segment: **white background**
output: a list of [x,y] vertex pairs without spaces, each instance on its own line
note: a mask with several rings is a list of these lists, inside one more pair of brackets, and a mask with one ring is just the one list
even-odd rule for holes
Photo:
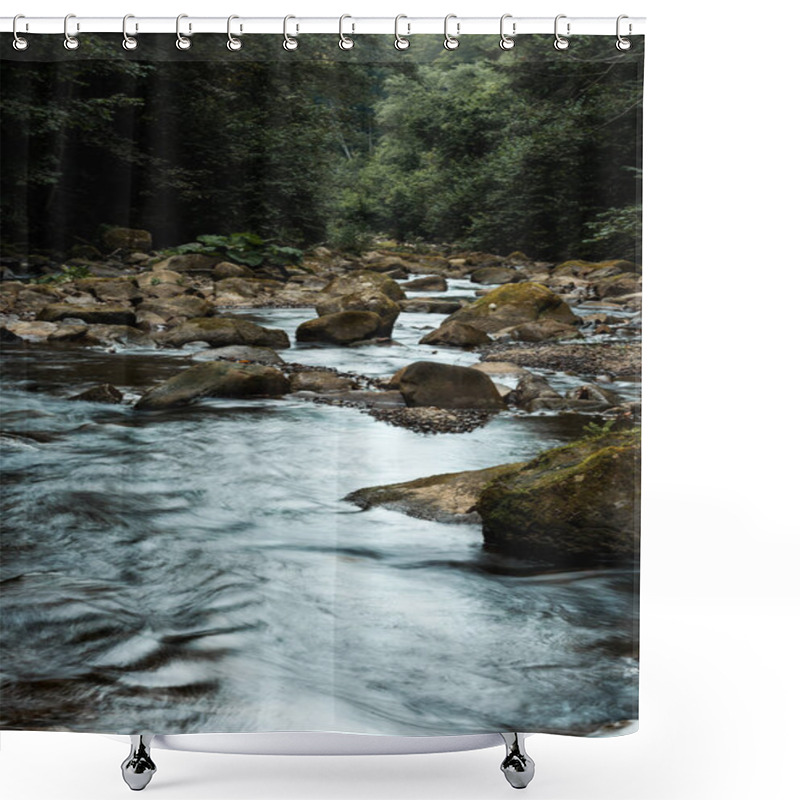
[[[128,5],[118,0],[28,0],[2,13],[169,16],[188,11],[199,16],[363,15],[488,16],[498,15],[648,16],[645,92],[645,443],[643,531],[641,731],[633,736],[600,741],[536,735],[527,741],[539,769],[527,795],[542,800],[692,800],[797,797],[796,762],[800,708],[795,648],[800,608],[796,577],[798,557],[797,381],[798,227],[797,122],[786,110],[795,106],[797,13],[789,4],[628,0],[556,4],[460,0],[396,3],[385,0],[349,0],[343,4],[291,0],[282,4],[236,0],[235,8],[215,0],[139,0]],[[470,753],[383,757],[266,757],[186,754],[156,751],[159,772],[146,792],[148,797],[175,800],[430,798],[488,799],[512,796],[499,770],[501,748]],[[0,754],[0,789],[9,800],[103,799],[130,796],[118,773],[127,746],[102,737],[81,734],[3,732]]]

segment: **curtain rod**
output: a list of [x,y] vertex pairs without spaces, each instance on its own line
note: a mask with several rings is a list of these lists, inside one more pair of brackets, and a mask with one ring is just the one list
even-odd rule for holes
[[[366,17],[346,15],[340,24],[340,17],[236,17],[231,29],[237,35],[260,34],[285,34],[285,24],[292,35],[315,34],[395,34],[397,25],[402,36],[418,34],[444,34],[445,18],[408,16],[392,17]],[[574,17],[558,15],[558,31],[562,36],[581,35],[618,35],[617,17]],[[70,15],[68,22],[68,33],[73,36],[88,33],[122,33],[123,17],[89,17]],[[499,34],[501,26],[500,15],[493,17],[466,17],[450,16],[447,29],[454,35]],[[554,33],[556,17],[517,17],[506,14],[502,29],[510,36]],[[125,27],[128,35],[159,33],[176,33],[177,20],[173,17],[143,17],[129,16]],[[31,17],[19,16],[16,28],[17,34],[65,34],[65,17]],[[229,17],[198,17],[182,15],[179,28],[183,35],[202,33],[227,34]],[[645,17],[622,17],[619,31],[623,36],[640,35],[645,33]],[[13,32],[14,17],[0,17],[0,32]]]

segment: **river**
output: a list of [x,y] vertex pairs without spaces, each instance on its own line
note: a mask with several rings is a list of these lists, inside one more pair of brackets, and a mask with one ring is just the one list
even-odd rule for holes
[[[131,398],[190,363],[183,351],[72,349],[4,344],[2,383],[3,531],[2,588],[3,726],[119,733],[144,730],[165,733],[319,730],[418,735],[547,730],[589,734],[610,723],[636,718],[637,661],[632,657],[636,575],[624,570],[537,574],[528,564],[484,553],[480,526],[421,521],[387,509],[359,510],[341,498],[358,488],[522,460],[579,436],[589,417],[573,414],[503,412],[471,433],[426,435],[383,423],[355,409],[314,404],[300,399],[207,400],[190,408],[156,413],[65,399],[93,383],[110,381]],[[385,377],[409,362],[425,359],[468,365],[478,360],[474,354],[416,344],[444,315],[402,313],[393,333],[397,344],[341,348],[295,345],[296,325],[315,315],[312,309],[249,309],[235,313],[289,333],[294,347],[281,353],[286,360]],[[475,284],[452,280],[447,296],[474,296]],[[548,375],[559,391],[581,382],[574,376]],[[639,397],[639,383],[614,385],[625,398]]]

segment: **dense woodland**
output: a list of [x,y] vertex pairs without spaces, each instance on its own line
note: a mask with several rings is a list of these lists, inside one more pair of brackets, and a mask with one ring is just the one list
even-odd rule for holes
[[188,53],[178,53],[172,37],[147,37],[135,52],[123,52],[117,36],[83,37],[80,51],[66,53],[58,37],[38,38],[25,55],[4,47],[2,66],[2,241],[6,248],[67,254],[76,243],[97,243],[106,224],[151,230],[158,249],[192,241],[199,235],[248,231],[276,244],[299,247],[322,243],[358,251],[375,235],[507,254],[517,249],[542,260],[622,257],[640,262],[640,144],[642,45],[619,54],[606,37],[575,39],[567,52],[555,52],[550,37],[522,37],[513,51],[501,52],[494,37],[468,37],[457,51],[445,51],[437,37],[415,37],[406,53],[395,52],[390,37],[358,37],[355,49],[342,53],[333,37],[306,37],[295,54],[282,51],[276,37],[246,37],[240,53],[228,53],[220,37],[202,37]]

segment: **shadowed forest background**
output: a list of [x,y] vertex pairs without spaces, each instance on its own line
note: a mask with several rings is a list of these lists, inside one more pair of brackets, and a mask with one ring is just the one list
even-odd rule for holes
[[[438,243],[504,254],[519,250],[539,260],[625,258],[639,262],[641,172],[638,154],[643,51],[618,54],[604,37],[575,39],[567,52],[553,55],[550,37],[525,37],[511,52],[501,52],[494,37],[468,37],[457,51],[444,51],[438,37],[414,37],[409,52],[396,53],[389,37],[360,36],[353,51],[344,53],[327,37],[304,37],[297,53],[285,53],[272,37],[245,37],[242,52],[231,55],[215,37],[199,37],[189,53],[177,53],[172,37],[149,36],[134,53],[125,53],[114,35],[83,38],[79,52],[66,53],[55,36],[2,63],[2,241],[7,250],[68,255],[72,246],[97,243],[105,225],[123,225],[152,231],[157,249],[194,241],[198,235],[248,231],[271,243],[300,248],[320,243],[358,252],[376,233],[406,242]],[[55,60],[26,68],[38,56]]]

